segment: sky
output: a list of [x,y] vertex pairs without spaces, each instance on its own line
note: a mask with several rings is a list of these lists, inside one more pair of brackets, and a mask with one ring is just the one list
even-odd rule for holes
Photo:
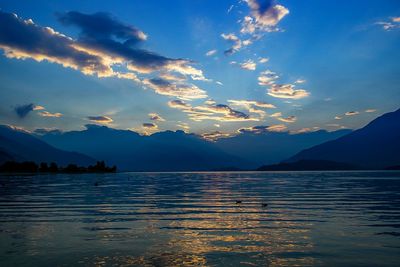
[[168,130],[182,130],[199,134],[226,135],[239,132],[258,130],[304,132],[324,129],[331,131],[343,128],[357,129],[384,113],[400,108],[400,2],[396,0],[363,1],[353,0],[303,0],[263,1],[259,0],[225,1],[198,0],[184,1],[10,1],[0,0],[0,123],[20,127],[30,131],[67,130],[82,130],[86,124],[97,124],[120,129],[129,129],[145,134]]

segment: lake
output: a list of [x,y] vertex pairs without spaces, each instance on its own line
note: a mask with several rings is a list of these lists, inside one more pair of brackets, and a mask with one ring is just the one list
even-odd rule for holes
[[400,172],[282,172],[270,173],[248,172],[210,172],[206,173],[139,173],[28,175],[0,176],[0,266],[244,266],[400,266]]

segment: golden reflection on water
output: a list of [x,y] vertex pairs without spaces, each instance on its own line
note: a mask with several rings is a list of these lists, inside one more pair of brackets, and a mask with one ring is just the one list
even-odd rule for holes
[[[215,188],[211,186],[204,188],[195,203],[196,207],[184,208],[180,209],[191,213],[191,218],[187,219],[176,216],[177,220],[172,220],[168,225],[169,229],[173,229],[167,242],[162,244],[158,251],[152,252],[163,262],[163,266],[179,266],[183,265],[200,266],[207,266],[207,255],[222,253],[238,253],[244,255],[251,255],[255,262],[247,260],[242,262],[243,265],[261,264],[271,266],[296,266],[301,262],[305,265],[311,264],[314,260],[310,257],[298,258],[292,261],[268,256],[276,254],[295,252],[299,253],[311,251],[313,245],[308,234],[310,223],[294,222],[294,218],[284,210],[274,209],[274,213],[269,213],[267,208],[260,207],[260,195],[251,196],[231,191],[228,183],[223,187]],[[236,199],[244,200],[241,204],[236,204]],[[216,183],[219,177],[215,175]],[[225,177],[223,181],[229,183]],[[153,223],[159,224],[154,220]]]
[[[359,251],[381,251],[380,258],[375,255],[371,262],[375,263],[382,259],[396,261],[393,251],[398,251],[398,237],[382,234],[398,231],[385,225],[379,228],[359,224],[386,222],[391,223],[398,204],[391,199],[385,200],[388,188],[384,186],[377,198],[376,184],[360,183],[359,177],[350,185],[338,180],[324,190],[304,188],[314,181],[303,176],[304,181],[299,185],[298,180],[286,178],[278,179],[272,176],[265,180],[256,175],[242,174],[213,173],[209,174],[179,174],[157,175],[119,174],[117,181],[104,179],[99,186],[93,187],[93,180],[85,181],[91,177],[57,176],[53,184],[49,186],[54,178],[45,180],[41,184],[38,177],[32,184],[7,179],[7,191],[0,188],[5,196],[0,195],[0,249],[0,261],[6,257],[7,266],[29,263],[34,266],[167,266],[313,266],[328,262],[350,260],[337,257],[338,253],[358,247]],[[347,188],[356,188],[359,192],[356,199]],[[387,220],[373,221],[386,215]]]

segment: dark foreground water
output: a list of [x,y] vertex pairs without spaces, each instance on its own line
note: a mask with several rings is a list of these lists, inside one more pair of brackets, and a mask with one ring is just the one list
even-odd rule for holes
[[0,176],[0,266],[246,266],[400,266],[400,172],[289,172],[283,173],[139,173],[22,176]]

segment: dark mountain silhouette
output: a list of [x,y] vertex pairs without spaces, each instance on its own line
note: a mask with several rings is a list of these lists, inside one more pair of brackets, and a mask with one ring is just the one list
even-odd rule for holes
[[117,165],[120,170],[147,171],[181,171],[204,170],[245,169],[255,168],[266,162],[278,162],[292,154],[310,145],[321,143],[350,132],[347,130],[330,133],[325,131],[301,134],[279,133],[252,134],[244,133],[228,139],[223,139],[213,142],[207,141],[194,134],[188,134],[182,131],[168,131],[160,132],[147,136],[142,136],[135,132],[128,130],[119,130],[97,125],[86,125],[87,129],[82,131],[60,132],[55,132],[44,134],[39,138],[60,149],[78,151],[92,157],[101,159],[112,165]]
[[387,113],[374,120],[364,127],[351,133],[332,141],[327,142],[302,151],[289,159],[287,162],[292,162],[300,160],[325,160],[341,162],[357,165],[363,168],[370,169],[383,169],[389,166],[400,165],[400,109],[394,112]]
[[198,136],[193,134],[188,134],[182,131],[168,131],[156,133],[149,136],[142,136],[135,132],[128,130],[120,130],[109,128],[105,126],[87,125],[87,129],[82,131],[74,131],[62,133],[51,133],[41,136],[41,139],[58,148],[78,151],[87,155],[104,160],[111,165],[117,165],[119,170],[143,171],[178,171],[207,170],[245,164],[245,161],[237,157],[229,155],[217,147],[212,143],[202,139]]
[[294,162],[289,162],[263,166],[257,169],[257,171],[313,171],[334,170],[354,170],[359,169],[358,167],[350,164],[330,161],[322,160],[301,160]]
[[87,165],[95,163],[95,160],[89,157],[79,153],[63,151],[52,146],[42,141],[28,133],[14,129],[8,126],[0,125],[0,163],[8,161],[32,161],[37,163],[44,162],[55,162],[62,166],[72,163],[86,166]]
[[240,134],[229,138],[225,138],[217,140],[216,145],[224,151],[230,154],[242,157],[253,163],[252,168],[256,168],[263,164],[272,164],[277,163],[285,159],[306,148],[335,139],[351,132],[351,130],[340,130],[332,132],[328,132],[324,130],[318,130],[320,131],[293,134],[286,132],[275,132],[249,133],[249,132]]

